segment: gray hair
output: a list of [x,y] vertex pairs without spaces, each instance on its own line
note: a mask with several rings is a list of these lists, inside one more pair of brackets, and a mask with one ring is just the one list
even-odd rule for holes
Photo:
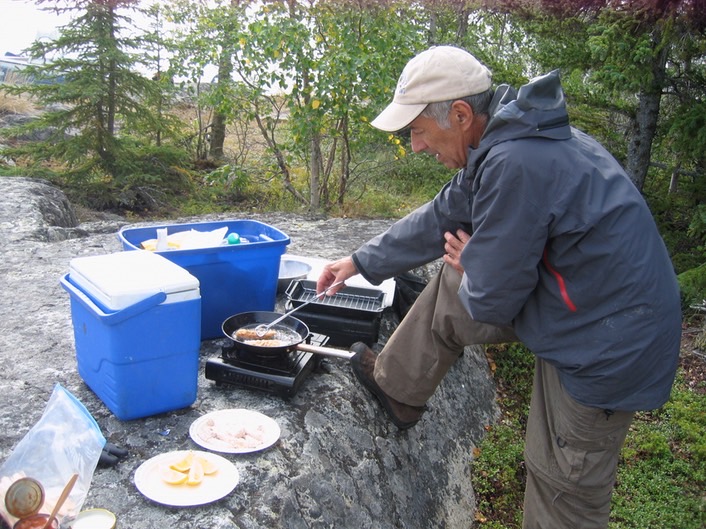
[[441,129],[446,129],[450,128],[450,113],[453,102],[459,100],[466,102],[471,108],[476,115],[484,115],[489,120],[489,109],[493,94],[493,89],[481,93],[451,100],[431,103],[424,109],[420,115],[435,120]]

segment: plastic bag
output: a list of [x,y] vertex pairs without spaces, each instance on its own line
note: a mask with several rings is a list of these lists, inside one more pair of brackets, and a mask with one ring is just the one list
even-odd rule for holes
[[[39,512],[50,513],[68,481],[75,472],[78,478],[70,494],[57,516],[59,521],[77,515],[85,500],[104,445],[106,441],[95,420],[79,400],[59,384],[56,384],[42,416],[17,445],[6,461],[0,467],[0,498],[4,499],[7,489],[20,477],[30,477],[39,481],[44,489],[45,501]],[[17,519],[6,512],[3,500],[0,504],[0,512],[12,526]]]

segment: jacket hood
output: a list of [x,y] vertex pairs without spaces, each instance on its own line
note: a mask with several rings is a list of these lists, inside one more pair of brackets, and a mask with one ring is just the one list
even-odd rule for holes
[[571,131],[558,69],[534,79],[516,90],[507,85],[501,85],[496,89],[490,108],[491,117],[478,147],[469,149],[468,169],[475,168],[490,148],[501,142],[522,138],[537,137],[560,140],[571,138]]

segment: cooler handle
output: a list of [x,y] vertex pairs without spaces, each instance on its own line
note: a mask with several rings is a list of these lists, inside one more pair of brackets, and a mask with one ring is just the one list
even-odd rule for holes
[[89,310],[95,313],[100,317],[102,321],[108,325],[116,325],[125,321],[162,303],[166,300],[167,296],[164,292],[158,292],[125,308],[115,312],[107,313],[101,308],[88,296],[74,285],[69,278],[69,274],[66,274],[60,278],[60,282],[63,288],[75,296],[80,303]]

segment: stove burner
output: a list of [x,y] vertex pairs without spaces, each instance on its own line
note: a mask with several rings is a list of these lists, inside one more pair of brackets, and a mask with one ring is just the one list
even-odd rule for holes
[[[234,342],[229,346],[223,347],[220,356],[208,359],[205,368],[205,377],[216,382],[218,386],[225,384],[270,392],[285,397],[291,397],[296,394],[304,379],[320,365],[320,358],[313,354],[295,350],[289,353],[273,355],[253,352],[240,348]],[[325,345],[329,337],[311,333],[306,342],[318,345]]]
[[232,364],[248,365],[256,369],[259,368],[265,371],[271,370],[279,372],[288,373],[293,369],[304,354],[296,350],[289,352],[264,353],[243,349],[235,343],[229,347],[223,347],[221,353],[222,359],[226,362]]

